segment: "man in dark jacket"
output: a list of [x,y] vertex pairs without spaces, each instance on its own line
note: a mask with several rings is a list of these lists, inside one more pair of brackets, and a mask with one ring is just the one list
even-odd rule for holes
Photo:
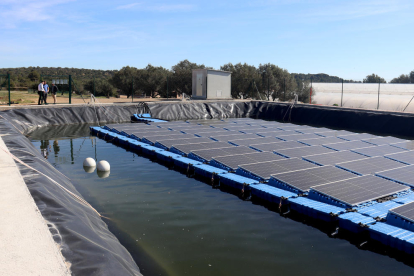
[[52,84],[52,89],[51,91],[53,96],[54,102],[55,105],[56,103],[56,95],[58,91],[58,87],[53,83]]

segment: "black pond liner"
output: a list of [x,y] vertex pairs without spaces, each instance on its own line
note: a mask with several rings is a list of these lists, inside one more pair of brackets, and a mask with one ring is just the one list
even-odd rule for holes
[[[128,251],[108,229],[107,224],[91,209],[81,204],[73,197],[53,183],[47,178],[22,165],[18,164],[19,169],[40,211],[47,222],[55,242],[59,244],[62,254],[69,263],[72,275],[141,275],[138,267]],[[220,101],[216,102],[201,101],[191,102],[148,103],[153,117],[166,120],[205,119],[248,117],[269,120],[288,121],[292,123],[341,129],[402,137],[412,137],[414,133],[414,115],[395,112],[373,111],[297,104],[293,108],[290,104],[254,101]],[[74,124],[87,124],[102,125],[108,123],[128,122],[132,114],[142,112],[145,106],[135,104],[115,104],[102,107],[88,105],[65,107],[45,107],[7,110],[0,112],[0,132],[4,141],[10,152],[32,167],[53,179],[77,196],[82,197],[68,178],[61,173],[45,160],[25,135],[34,130],[44,127],[55,127],[54,132],[65,129],[59,126]]]

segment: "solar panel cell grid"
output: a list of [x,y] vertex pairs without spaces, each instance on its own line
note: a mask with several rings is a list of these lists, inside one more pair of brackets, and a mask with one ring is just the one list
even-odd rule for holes
[[275,153],[279,154],[283,156],[291,158],[296,157],[301,158],[305,156],[316,154],[320,154],[334,152],[333,150],[320,146],[304,146],[306,147],[287,149],[279,150],[275,150]]
[[278,137],[276,138],[282,139],[286,141],[295,141],[307,139],[316,139],[321,137],[315,134],[306,134],[294,133],[296,134],[287,135],[283,134],[275,136]]
[[232,146],[234,147],[215,149],[207,149],[201,150],[191,151],[191,153],[202,158],[207,161],[209,161],[215,157],[225,156],[239,154],[251,153],[253,150],[247,147],[236,147]]
[[411,166],[407,166],[395,169],[389,170],[384,171],[376,173],[376,175],[394,181],[407,185],[414,187],[414,165],[409,165]]
[[389,212],[400,217],[409,221],[414,222],[414,202],[406,204],[405,204],[399,207],[391,209]]
[[352,150],[350,150],[369,157],[382,156],[389,154],[407,151],[404,149],[393,147],[389,145],[383,145],[379,146],[376,146],[358,149]]
[[319,138],[308,139],[298,140],[298,142],[300,142],[310,146],[320,145],[327,144],[343,142],[344,140],[341,139],[336,137],[317,137]]
[[386,155],[385,157],[390,159],[404,163],[409,165],[414,164],[414,151],[403,151],[403,152],[392,154]]
[[337,152],[336,152],[321,154],[306,156],[302,157],[306,160],[323,166],[324,165],[334,165],[338,163],[340,163],[357,160],[364,159],[367,157],[353,152],[347,151],[339,151]]
[[393,146],[398,147],[409,150],[414,150],[414,141],[405,141],[407,142],[403,142],[391,144]]
[[346,204],[350,206],[355,206],[359,204],[375,200],[409,189],[408,187],[383,179],[373,176],[364,176],[340,181],[313,187],[312,190],[325,195]]
[[236,145],[240,145],[249,146],[255,144],[262,144],[269,143],[280,142],[282,141],[272,137],[265,137],[261,138],[257,138],[245,139],[239,139],[231,140],[227,141],[229,142]]
[[290,159],[286,159],[278,161],[262,162],[252,164],[242,165],[241,164],[240,168],[252,174],[265,180],[269,179],[271,175],[285,172],[301,170],[311,168],[317,166],[313,164],[296,158],[292,158]]
[[373,138],[363,139],[361,140],[372,144],[379,145],[385,145],[402,142],[405,142],[405,140],[399,138],[393,137],[388,136],[388,137],[379,137]]
[[323,144],[323,146],[336,150],[340,151],[341,150],[345,150],[356,149],[361,148],[370,147],[373,145],[362,141],[347,141],[345,142],[336,143],[328,144]]
[[260,162],[274,161],[286,159],[284,157],[268,152],[259,152],[255,153],[243,154],[227,156],[214,157],[213,159],[218,162],[234,170],[239,166],[243,165],[244,164],[250,164]]
[[347,135],[337,136],[339,137],[346,140],[350,141],[355,140],[359,140],[372,138],[376,138],[381,137],[372,134],[364,133],[354,133],[356,134],[351,134]]
[[332,166],[324,166],[322,167],[312,168],[304,170],[273,175],[271,176],[275,179],[298,190],[303,193],[309,191],[310,188],[321,185],[342,180],[358,177],[358,176],[354,174],[337,168]]
[[186,154],[188,154],[192,151],[196,150],[205,149],[222,148],[229,147],[229,143],[223,142],[208,142],[207,143],[203,143],[183,144],[174,144],[173,147],[177,149]]
[[[209,138],[183,138],[185,139],[180,139],[179,142],[181,145],[195,143],[204,143],[213,141]],[[164,140],[157,140],[158,143],[168,148],[172,147],[175,144],[177,144],[177,139],[168,139]]]
[[382,157],[373,157],[359,160],[336,164],[336,166],[362,175],[373,174],[386,170],[391,169],[402,167],[407,165]]
[[265,144],[251,145],[249,146],[253,148],[254,149],[256,149],[260,151],[274,151],[283,149],[294,148],[306,147],[306,145],[300,143],[295,141],[289,141],[287,142],[281,141],[279,142]]

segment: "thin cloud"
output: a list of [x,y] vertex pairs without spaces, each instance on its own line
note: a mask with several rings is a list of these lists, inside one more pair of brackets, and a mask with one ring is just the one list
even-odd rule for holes
[[0,14],[0,24],[5,28],[15,28],[19,24],[23,22],[28,22],[43,21],[52,19],[55,15],[49,11],[54,7],[58,5],[74,1],[75,0],[38,1],[31,0],[27,1],[20,2],[14,1],[5,1],[0,5],[1,9]]
[[132,3],[130,4],[122,5],[115,8],[117,10],[123,10],[130,9],[137,6],[141,5],[143,3]]
[[130,10],[137,11],[137,10],[141,11],[162,12],[186,12],[191,11],[195,9],[195,5],[181,4],[169,4],[147,5],[141,2],[137,2],[133,3],[119,6],[114,9],[117,10]]

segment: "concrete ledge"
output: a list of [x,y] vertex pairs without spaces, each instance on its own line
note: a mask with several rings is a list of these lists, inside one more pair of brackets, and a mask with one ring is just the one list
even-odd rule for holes
[[46,223],[39,211],[14,161],[3,149],[8,150],[0,136],[0,208],[1,212],[0,219],[0,275],[40,275],[44,276],[67,275],[71,274],[57,245],[54,241]]

